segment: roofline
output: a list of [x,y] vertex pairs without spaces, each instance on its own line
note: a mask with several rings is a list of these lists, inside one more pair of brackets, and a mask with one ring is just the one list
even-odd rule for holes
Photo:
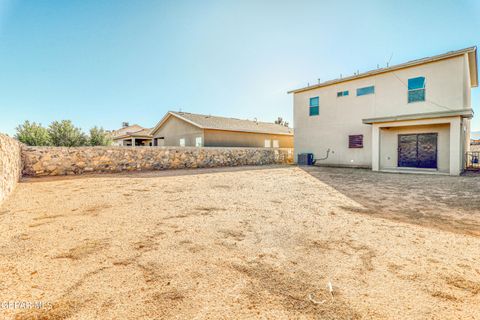
[[293,133],[283,133],[265,132],[258,131],[240,130],[225,129],[209,128],[202,128],[205,130],[219,131],[236,132],[250,133],[259,134],[278,135],[292,136],[295,134]]
[[203,127],[198,124],[187,119],[178,115],[171,111],[168,111],[164,116],[151,131],[151,135],[154,136],[155,133],[163,124],[170,116],[174,116],[197,127],[203,129]]
[[[470,75],[471,83],[471,87],[478,87],[478,59],[476,47],[475,46],[475,50],[473,51],[468,52],[469,63],[469,67],[470,67],[470,62],[473,62],[473,66],[474,70],[472,72],[472,68],[468,68],[470,69]],[[474,55],[473,57],[471,56]]]
[[473,109],[462,109],[460,110],[456,110],[426,113],[411,114],[395,116],[387,117],[383,117],[362,119],[363,124],[370,124],[388,122],[402,121],[413,120],[417,120],[433,118],[439,118],[448,117],[459,116],[463,118],[472,118],[474,114]]
[[138,135],[128,134],[126,135],[118,136],[113,138],[113,140],[119,140],[129,138],[140,138],[151,139],[154,137],[150,135]]
[[336,84],[350,81],[390,72],[397,70],[430,63],[455,57],[466,54],[470,54],[474,53],[475,55],[474,65],[476,78],[475,85],[472,81],[472,87],[478,86],[477,53],[477,47],[475,46],[470,47],[430,57],[423,58],[414,60],[389,67],[372,70],[356,75],[351,76],[339,79],[330,80],[325,82],[314,85],[292,90],[287,92],[288,94],[295,93],[293,94],[311,90]]
[[171,111],[168,111],[167,113],[151,131],[151,135],[154,136],[156,131],[157,131],[170,116],[174,116],[192,125],[204,130],[215,130],[219,131],[240,132],[266,134],[287,135],[293,135],[293,133],[276,133],[266,132],[254,131],[242,130],[222,129],[205,127],[195,122],[185,118]]

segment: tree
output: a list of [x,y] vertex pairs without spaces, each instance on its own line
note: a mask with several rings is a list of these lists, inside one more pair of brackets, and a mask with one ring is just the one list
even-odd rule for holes
[[112,141],[111,135],[102,128],[100,126],[100,128],[96,126],[90,129],[89,144],[89,145],[94,146],[107,146],[111,145]]
[[22,124],[16,127],[16,132],[15,137],[21,142],[27,145],[32,146],[46,146],[51,145],[49,134],[46,128],[44,128],[39,122],[38,124],[34,122],[31,123],[27,120]]
[[60,121],[55,121],[50,124],[48,131],[52,145],[57,146],[74,147],[87,145],[87,138],[80,128],[76,128],[70,120],[64,120]]
[[279,124],[287,127],[289,126],[289,123],[285,121],[284,121],[282,117],[278,117],[276,121],[275,119],[275,124]]

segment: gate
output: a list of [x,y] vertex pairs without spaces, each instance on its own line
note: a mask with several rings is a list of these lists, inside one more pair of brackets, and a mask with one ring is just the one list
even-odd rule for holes
[[475,151],[471,152],[467,152],[466,155],[466,170],[480,170],[480,151]]

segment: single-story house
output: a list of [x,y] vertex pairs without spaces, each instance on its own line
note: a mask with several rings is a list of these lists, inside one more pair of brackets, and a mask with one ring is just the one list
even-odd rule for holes
[[289,91],[294,97],[295,154],[313,153],[317,165],[334,166],[367,167],[375,171],[439,173],[454,175],[458,175],[464,170],[466,154],[470,146],[470,121],[474,115],[471,104],[471,87],[478,87],[477,52],[476,46],[463,49],[352,75]]
[[281,124],[263,122],[208,115],[196,114],[184,112],[177,112],[169,111],[151,131],[154,146],[181,146],[204,147],[254,147],[293,148],[293,129]]
[[128,125],[121,128],[112,132],[113,141],[113,145],[118,146],[152,146],[152,137],[150,133],[151,129],[142,127],[136,124],[130,126]]

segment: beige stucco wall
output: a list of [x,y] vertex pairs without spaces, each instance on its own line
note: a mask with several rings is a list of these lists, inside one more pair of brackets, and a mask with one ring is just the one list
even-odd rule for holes
[[164,146],[179,146],[180,139],[183,138],[185,139],[185,146],[195,146],[195,141],[196,137],[202,137],[202,141],[204,141],[203,130],[177,118],[173,116],[170,116],[163,125],[158,131],[154,133],[154,138],[165,137]]
[[[458,110],[470,107],[469,95],[470,87],[466,88],[468,75],[467,76],[466,55],[453,58],[394,71],[374,76],[350,81],[294,94],[295,155],[306,152],[312,152],[317,159],[326,156],[327,149],[331,150],[328,159],[319,161],[320,164],[364,166],[372,167],[372,127],[362,123],[362,119],[421,113],[439,112],[449,110]],[[407,87],[408,79],[424,75],[426,79],[426,102],[407,103],[408,92]],[[364,149],[348,149],[348,135],[364,134]],[[316,116],[309,116],[309,98],[318,96],[320,101],[320,114]],[[357,97],[355,89],[375,85],[375,93]],[[349,96],[337,98],[337,92],[349,90]]]
[[273,147],[273,140],[278,140],[280,148],[293,148],[293,136],[255,133],[239,132],[216,130],[205,130],[204,134],[205,140],[205,146],[212,147],[264,147],[266,139],[270,140]]
[[404,127],[381,128],[380,133],[380,169],[383,170],[396,169],[398,161],[398,152],[397,148],[398,144],[398,135],[401,134],[428,133],[438,133],[437,144],[437,163],[439,172],[449,173],[450,167],[450,135],[449,130],[450,126],[447,124],[440,124],[438,125],[410,126]]

